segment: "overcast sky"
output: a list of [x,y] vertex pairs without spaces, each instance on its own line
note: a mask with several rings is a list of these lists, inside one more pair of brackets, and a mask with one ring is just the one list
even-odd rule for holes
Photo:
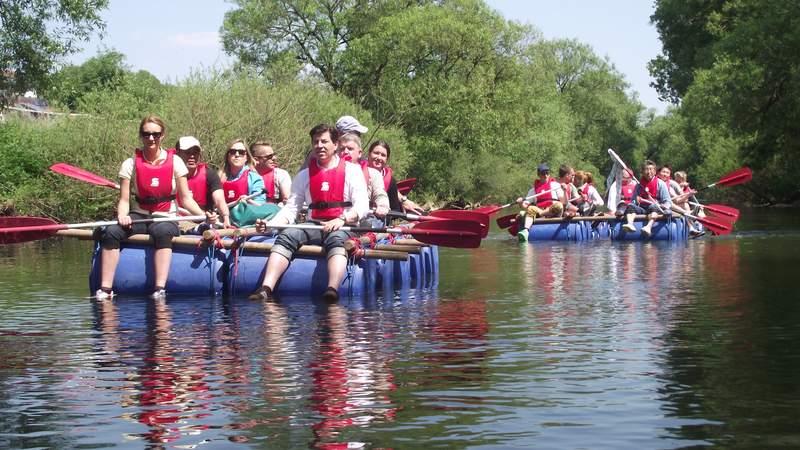
[[[222,50],[218,32],[224,15],[233,5],[222,0],[170,0],[166,1],[142,0],[132,1],[112,0],[109,9],[104,12],[107,28],[103,39],[94,38],[80,54],[74,56],[71,61],[77,64],[94,55],[102,48],[112,48],[126,55],[128,64],[135,70],[147,70],[163,81],[174,82],[183,78],[193,69],[228,66],[231,60]],[[575,38],[590,45],[598,55],[608,58],[625,77],[644,105],[663,114],[667,105],[658,100],[655,90],[649,87],[651,80],[646,67],[648,61],[660,53],[661,47],[656,30],[648,21],[655,4],[650,0],[552,0],[488,0],[489,5],[502,13],[506,18],[533,25],[541,31],[545,38]]]

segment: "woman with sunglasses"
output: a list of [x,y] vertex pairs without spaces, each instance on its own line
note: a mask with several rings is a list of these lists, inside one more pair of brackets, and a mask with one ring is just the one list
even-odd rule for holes
[[253,163],[253,159],[249,152],[243,139],[235,139],[228,146],[223,169],[219,175],[222,182],[225,201],[229,203],[235,201],[245,201],[249,204],[254,205],[264,204],[265,200],[263,193],[251,199],[245,200],[243,198],[253,194],[264,192],[264,182],[260,175],[254,170],[249,170]]
[[263,141],[254,142],[250,147],[250,151],[255,161],[255,169],[262,178],[266,191],[267,197],[267,201],[276,204],[282,204],[288,199],[291,192],[291,186],[292,182],[291,177],[288,172],[277,167],[277,160],[276,155],[271,144]]
[[391,167],[388,166],[388,160],[391,152],[389,144],[383,140],[379,140],[374,142],[370,145],[367,157],[367,161],[370,168],[377,170],[383,177],[384,187],[388,195],[391,210],[396,211],[418,214],[424,214],[424,209],[406,197],[399,193],[396,181],[393,176]]
[[[154,243],[154,270],[155,286],[151,298],[162,299],[167,295],[165,291],[172,254],[172,238],[179,235],[177,222],[141,223],[133,224],[131,220],[155,217],[174,217],[179,209],[175,199],[179,199],[184,208],[194,215],[202,215],[203,211],[193,199],[187,183],[187,167],[173,149],[164,150],[160,145],[167,132],[163,120],[156,116],[147,116],[140,123],[138,132],[143,146],[135,150],[135,155],[124,161],[119,172],[120,180],[120,194],[117,206],[118,225],[109,226],[100,233],[101,251],[100,289],[95,293],[98,301],[113,298],[113,280],[120,257],[120,242],[132,234],[149,233]],[[206,213],[209,222],[216,221],[216,213]]]

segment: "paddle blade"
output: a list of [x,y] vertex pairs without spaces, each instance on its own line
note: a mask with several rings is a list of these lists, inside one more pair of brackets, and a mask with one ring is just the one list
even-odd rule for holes
[[88,171],[65,163],[55,163],[50,168],[52,171],[66,176],[97,185],[119,189],[120,187],[117,183]]
[[405,230],[405,232],[415,237],[419,241],[433,245],[457,248],[476,248],[480,246],[481,238],[481,226],[479,223],[472,221],[442,219],[416,223],[413,227]]
[[42,217],[16,216],[0,216],[0,228],[23,227],[49,225],[56,224],[56,222],[51,219]]
[[480,212],[489,216],[491,216],[495,214],[504,208],[504,206],[498,205],[486,205],[475,209],[472,211]]
[[733,226],[731,222],[725,221],[719,218],[715,219],[699,217],[694,219],[701,223],[709,230],[713,233],[717,235],[726,235],[732,232]]
[[484,238],[488,235],[490,219],[488,215],[479,212],[467,210],[438,210],[429,212],[429,217],[435,217],[441,219],[461,220],[477,222],[481,225],[481,237]]
[[51,219],[38,217],[12,216],[7,217],[0,217],[0,245],[13,244],[33,241],[47,238],[53,235],[57,230],[66,228],[66,226],[57,223]]
[[716,184],[722,186],[730,187],[748,182],[752,179],[752,173],[751,168],[743,167],[728,174],[720,179]]
[[412,178],[403,180],[397,182],[397,187],[400,194],[405,195],[413,189],[416,184],[417,180],[416,178]]
[[736,208],[724,205],[716,204],[709,205],[703,205],[704,211],[723,217],[727,217],[734,221],[738,220],[740,213],[740,211]]
[[497,225],[501,228],[505,229],[508,228],[515,223],[517,215],[518,214],[512,214],[500,217],[496,220]]

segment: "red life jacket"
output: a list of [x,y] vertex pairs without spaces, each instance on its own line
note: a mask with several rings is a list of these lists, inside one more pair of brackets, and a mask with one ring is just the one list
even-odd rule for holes
[[589,193],[591,185],[592,184],[586,183],[581,190],[581,194],[586,197],[583,199],[587,201],[590,199],[590,195]]
[[164,162],[160,165],[153,165],[146,161],[141,150],[137,148],[135,154],[136,188],[137,193],[135,199],[141,208],[150,212],[168,212],[171,208],[171,203],[176,197],[173,193],[173,156],[176,150],[171,148],[167,150],[167,156]]
[[362,172],[365,178],[365,181],[368,188],[370,185],[370,180],[369,167],[367,161],[362,160],[357,163],[361,166]]
[[636,184],[631,181],[627,181],[629,182],[621,184],[621,200],[626,204],[630,204],[633,199]]
[[648,182],[648,183],[644,185],[640,185],[644,191],[643,193],[640,189],[640,196],[646,200],[651,200],[651,202],[657,202],[657,190],[659,178],[655,177]]
[[279,189],[276,189],[275,184],[275,172],[274,168],[264,172],[258,171],[261,176],[264,183],[267,194],[267,202],[278,203],[281,201],[281,195]]
[[[188,178],[187,181],[188,186],[193,198],[200,208],[206,209],[207,201],[207,164],[203,163],[198,165],[195,175]],[[178,197],[178,204],[182,206],[180,199]]]
[[385,166],[382,173],[383,175],[384,188],[388,193],[389,185],[390,185],[393,173],[391,168],[389,166]]
[[[542,208],[546,208],[552,205],[554,201],[558,200],[557,192],[551,190],[549,194],[544,194],[536,197],[536,203],[538,207]],[[545,182],[541,182],[539,179],[535,180],[533,187],[536,194],[539,194],[546,191],[551,189],[551,184],[555,181],[549,177]]]
[[320,167],[316,160],[309,163],[309,190],[311,195],[312,203],[308,206],[312,211],[311,217],[316,220],[328,221],[338,217],[342,214],[344,207],[352,206],[352,202],[344,202],[345,168],[346,162],[343,158],[339,158],[339,163],[336,167],[329,169],[325,169]]
[[244,169],[239,177],[236,181],[231,181],[227,180],[222,183],[223,191],[227,202],[238,200],[242,196],[248,195],[249,191],[249,185],[248,181],[250,169]]

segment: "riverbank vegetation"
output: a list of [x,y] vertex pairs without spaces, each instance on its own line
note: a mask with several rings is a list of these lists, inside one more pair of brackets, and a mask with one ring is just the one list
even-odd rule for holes
[[[184,133],[199,137],[208,160],[220,164],[227,141],[235,137],[272,141],[284,169],[296,171],[308,149],[307,131],[314,123],[335,121],[340,115],[353,115],[370,128],[365,140],[384,139],[392,144],[392,165],[400,176],[419,178],[414,194],[422,201],[468,204],[507,201],[525,192],[540,162],[593,171],[599,189],[611,164],[605,149],[613,148],[632,166],[647,158],[688,171],[694,186],[710,183],[734,168],[749,164],[757,171],[753,183],[736,191],[735,201],[762,203],[797,201],[797,127],[798,77],[793,56],[799,29],[791,20],[800,8],[790,2],[758,0],[716,2],[714,7],[696,11],[677,0],[659,0],[653,20],[664,42],[664,55],[655,55],[650,67],[661,94],[677,103],[663,117],[645,109],[611,61],[596,54],[588,44],[572,40],[547,40],[534,28],[507,20],[478,0],[418,1],[411,6],[390,0],[373,2],[371,8],[359,9],[347,2],[302,2],[302,8],[289,9],[267,2],[237,0],[221,26],[224,48],[238,60],[231,70],[198,72],[173,85],[165,85],[145,72],[131,72],[118,52],[107,51],[79,66],[67,66],[53,76],[45,92],[58,109],[81,114],[40,120],[11,119],[0,125],[0,199],[8,210],[69,220],[111,216],[116,193],[109,189],[80,183],[49,172],[50,163],[66,162],[115,180],[119,165],[137,144],[136,127],[141,116],[152,112],[165,117],[169,143]],[[693,16],[692,26],[676,26]]]

